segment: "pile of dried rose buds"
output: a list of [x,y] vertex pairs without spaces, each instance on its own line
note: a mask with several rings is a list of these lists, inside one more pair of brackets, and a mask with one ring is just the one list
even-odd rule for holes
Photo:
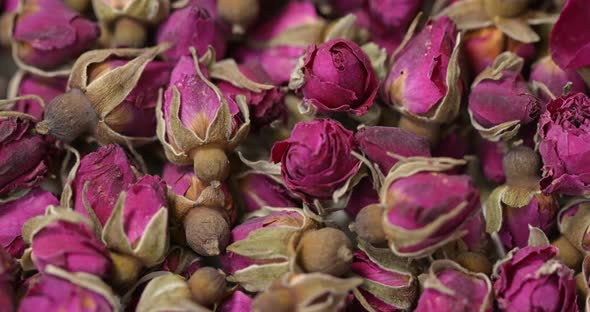
[[590,97],[590,0],[3,0],[0,4],[0,312],[216,311],[239,312],[546,311],[590,311]]

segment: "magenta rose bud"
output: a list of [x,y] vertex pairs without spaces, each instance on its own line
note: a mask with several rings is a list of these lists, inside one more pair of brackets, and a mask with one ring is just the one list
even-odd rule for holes
[[276,181],[272,180],[272,178],[262,174],[250,173],[240,178],[239,183],[239,189],[244,201],[245,209],[246,212],[253,212],[258,210],[265,206],[270,207],[300,207],[300,201],[283,186]]
[[0,173],[0,195],[5,195],[19,189],[34,187],[42,182],[48,170],[47,164],[51,148],[45,136],[39,135],[33,131],[34,125],[33,121],[28,118],[11,116],[9,117],[0,117]]
[[379,84],[369,59],[356,43],[343,39],[333,39],[318,46],[314,45],[308,48],[303,67],[304,83],[301,88],[305,103],[315,105],[320,112],[326,113],[335,112],[351,112],[358,116],[366,114],[372,105],[378,90]]
[[587,163],[586,158],[590,156],[590,149],[584,143],[590,136],[586,127],[588,115],[590,108],[590,101],[587,96],[582,93],[577,93],[560,97],[552,101],[547,105],[547,109],[541,116],[539,124],[539,149],[543,162],[543,177],[540,183],[544,193],[558,193],[570,195],[582,195],[590,192],[590,178],[587,173]]
[[490,280],[485,274],[470,272],[454,262],[447,260],[439,260],[432,263],[428,275],[425,282],[424,290],[420,297],[415,311],[419,312],[450,311],[482,311],[489,312],[493,311],[492,286]]
[[371,17],[376,18],[384,27],[389,28],[405,29],[414,18],[422,4],[422,0],[368,0],[368,7]]
[[385,102],[402,111],[411,115],[424,116],[433,111],[443,100],[449,89],[461,88],[461,82],[458,74],[452,85],[447,85],[448,72],[457,70],[452,65],[452,55],[455,47],[457,31],[455,25],[449,18],[443,17],[427,23],[421,32],[412,38],[396,57],[390,69],[382,88],[382,97]]
[[52,69],[76,59],[81,53],[90,48],[98,37],[100,32],[97,24],[79,15],[60,0],[28,0],[23,3],[22,13],[17,16],[12,35],[15,42],[17,55],[25,64],[44,69]]
[[389,185],[386,192],[381,199],[386,209],[383,219],[383,227],[391,248],[397,255],[404,256],[421,257],[433,252],[438,248],[449,242],[456,240],[467,234],[469,222],[473,217],[477,217],[480,212],[479,192],[469,177],[426,172],[421,172],[408,177],[398,179]]
[[549,311],[578,311],[577,304],[576,284],[573,271],[560,261],[553,258],[560,252],[555,246],[540,246],[538,247],[526,247],[511,251],[508,256],[496,269],[494,275],[494,290],[499,308],[503,311],[536,311],[540,310]]
[[478,148],[478,154],[480,162],[481,167],[484,175],[486,179],[495,183],[503,183],[506,178],[502,162],[504,155],[503,148],[503,143],[499,142],[493,142],[485,139],[481,139]]
[[[252,47],[242,47],[236,51],[236,58],[244,63],[252,61],[259,62],[277,85],[282,85],[288,82],[299,58],[304,54],[307,46],[321,41],[321,37],[324,23],[318,15],[312,2],[305,2],[294,1],[289,3],[279,12],[253,29],[247,35]],[[312,29],[304,35],[297,36],[297,31],[318,26],[316,30]]]
[[[61,77],[46,78],[35,76],[30,74],[22,73],[15,76],[12,83],[16,83],[16,94],[13,95],[9,94],[9,97],[34,94],[42,98],[45,104],[47,104],[57,96],[63,94],[66,90],[67,78]],[[22,112],[33,116],[38,120],[43,120],[44,107],[37,101],[33,99],[17,100],[11,110]]]
[[[558,19],[552,29],[550,40],[551,58],[563,69],[575,69],[590,66],[590,45],[587,44],[590,42],[590,32],[583,30],[576,31],[583,25],[587,23],[587,19],[590,18],[590,8],[584,0],[569,0],[564,7]],[[570,35],[574,31],[576,35]]]
[[18,199],[4,203],[0,205],[0,243],[14,258],[20,258],[25,250],[25,243],[22,237],[22,227],[27,220],[33,217],[43,215],[48,205],[59,205],[58,199],[52,194],[39,188],[35,188]]
[[92,211],[101,225],[105,225],[112,212],[120,193],[126,190],[128,186],[136,181],[136,177],[123,148],[118,145],[111,144],[101,147],[96,151],[83,157],[72,184],[73,197],[75,210],[83,215],[88,216],[88,208]]
[[4,248],[0,247],[0,306],[7,312],[11,312],[15,311],[15,283],[17,279],[17,270],[18,266],[16,261],[12,257]]
[[[256,92],[243,88],[234,85],[230,82],[226,81],[218,81],[217,85],[225,96],[227,96],[235,100],[237,95],[241,95],[245,96],[247,104],[249,108],[253,126],[259,128],[268,125],[274,121],[284,117],[286,113],[286,107],[283,101],[284,95],[284,91],[277,87],[266,90],[260,90],[260,92]],[[254,62],[239,65],[240,72],[246,77],[256,83],[271,85],[273,84],[272,79],[264,69],[260,63]]]
[[301,122],[297,124],[291,133],[291,137],[286,140],[275,143],[271,152],[271,160],[275,163],[281,163],[281,175],[287,188],[307,201],[331,199],[334,192],[343,186],[352,177],[358,172],[360,161],[352,153],[355,147],[354,139],[352,132],[344,128],[336,121],[329,119],[318,119],[307,123]]
[[418,156],[429,157],[431,156],[429,144],[426,139],[411,132],[401,129],[393,127],[371,126],[360,128],[355,135],[355,139],[360,149],[371,162],[377,164],[382,173],[386,173],[399,161],[399,157],[407,157]]
[[[529,80],[532,81],[537,81],[545,84],[551,93],[555,96],[560,96],[563,92],[564,88],[568,82],[572,82],[571,91],[573,93],[584,93],[586,90],[586,86],[583,80],[575,70],[571,69],[562,70],[552,59],[550,56],[546,56],[533,65],[532,68]],[[551,101],[551,96],[545,93],[542,89],[538,91],[538,96],[542,104],[545,105]]]
[[187,6],[173,12],[160,26],[158,30],[156,39],[157,43],[169,42],[174,43],[172,47],[163,53],[166,59],[175,61],[186,55],[190,55],[189,47],[194,47],[199,55],[206,53],[209,45],[214,48],[218,58],[223,58],[226,48],[226,39],[225,35],[227,32],[219,17],[215,6],[204,5],[198,1],[190,1]]
[[111,288],[95,276],[89,275],[78,275],[66,272],[55,267],[51,267],[51,273],[42,274],[36,281],[33,281],[19,305],[19,312],[24,312],[45,311],[49,312],[76,311],[87,311],[106,312],[119,311],[121,308],[117,299]]
[[237,290],[219,306],[218,311],[223,312],[234,312],[251,311],[252,298],[245,294],[244,292]]
[[43,272],[49,264],[73,273],[78,272],[83,272],[95,275],[104,278],[109,276],[112,264],[108,250],[86,223],[81,222],[77,223],[60,220],[48,224],[33,233],[31,244],[32,252],[31,257],[35,266],[39,271]]

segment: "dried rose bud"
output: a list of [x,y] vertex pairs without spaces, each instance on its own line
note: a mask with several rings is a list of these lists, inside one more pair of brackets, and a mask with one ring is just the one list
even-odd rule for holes
[[50,150],[50,144],[44,136],[33,133],[34,124],[30,116],[0,116],[0,173],[0,195],[5,195],[20,189],[33,187],[41,183],[45,176],[48,170],[47,166]]
[[173,12],[159,27],[156,39],[158,43],[171,42],[174,46],[162,54],[168,59],[176,61],[183,56],[190,56],[190,47],[194,47],[199,55],[203,55],[207,52],[208,46],[212,46],[215,50],[217,57],[222,58],[225,53],[226,47],[226,29],[219,19],[215,5],[211,6],[206,2],[215,2],[213,1],[190,1],[187,6]]
[[[30,236],[25,238],[31,245],[30,253],[30,259],[37,270],[44,272],[49,265],[55,266],[72,273],[79,272],[83,272],[95,275],[99,277],[105,278],[109,276],[112,264],[108,250],[91,229],[88,223],[80,216],[77,222],[45,216],[35,218],[33,222],[28,222],[25,226],[33,226]],[[36,224],[41,218],[47,220],[44,225],[40,226]],[[25,253],[25,258],[29,256]]]
[[86,19],[68,7],[61,0],[27,0],[22,2],[22,7],[18,12],[14,25],[12,37],[15,54],[18,58],[17,62],[24,63],[26,67],[30,66],[48,70],[53,69],[74,59],[91,46],[99,36],[99,29],[96,24]]
[[298,209],[283,208],[278,211],[266,211],[267,215],[247,220],[234,228],[231,232],[231,245],[227,247],[227,252],[220,257],[222,270],[230,275],[227,280],[238,283],[248,291],[262,291],[276,278],[289,271],[289,257],[287,249],[293,237],[302,233],[308,229],[313,228],[317,225]]
[[[193,164],[197,177],[205,183],[225,180],[229,173],[229,162],[226,153],[234,149],[245,137],[249,131],[250,119],[244,102],[240,103],[243,97],[238,97],[238,104],[231,99],[223,95],[219,89],[208,80],[195,55],[193,59],[183,56],[176,65],[171,75],[170,85],[164,95],[163,110],[161,104],[157,107],[158,121],[158,138],[163,145],[168,159],[174,163],[182,165]],[[240,108],[244,109],[241,116]],[[245,119],[242,123],[241,117]]]
[[282,185],[268,176],[262,174],[250,173],[240,178],[239,183],[239,189],[244,201],[245,211],[250,212],[258,211],[263,207],[296,207],[300,206],[299,200],[295,197]]
[[379,83],[368,57],[355,42],[343,39],[334,39],[319,45],[314,45],[308,48],[302,68],[295,71],[301,71],[293,76],[298,82],[291,81],[290,87],[302,90],[305,106],[314,105],[321,113],[350,112],[358,116],[365,115],[372,106],[379,87]]
[[471,272],[465,269],[456,263],[448,260],[439,260],[432,263],[425,281],[424,282],[424,290],[420,297],[415,311],[423,312],[432,311],[458,311],[463,310],[480,311],[493,312],[492,284],[488,277],[484,274]]
[[17,268],[17,263],[12,257],[4,248],[0,247],[0,305],[7,312],[11,312],[15,311],[15,287]]
[[221,211],[209,208],[201,207],[197,207],[190,210],[184,219],[184,224],[186,239],[189,246],[198,254],[205,256],[216,256],[223,252],[228,244],[230,237],[230,226]]
[[483,173],[486,179],[495,183],[503,183],[506,177],[505,176],[504,169],[502,164],[502,160],[504,156],[504,144],[501,142],[493,142],[482,138],[479,142],[477,149],[478,155]]
[[462,85],[459,66],[457,62],[458,46],[457,31],[453,22],[444,16],[428,23],[423,30],[410,40],[396,56],[390,69],[382,89],[382,97],[384,101],[405,115],[428,122],[443,123],[449,123],[457,116],[461,99]]
[[586,69],[590,64],[590,59],[588,56],[590,36],[590,32],[584,31],[577,31],[575,36],[568,35],[573,31],[586,23],[586,19],[590,16],[590,9],[583,0],[568,0],[551,31],[550,42],[551,56],[557,65],[563,69],[576,69],[581,70],[581,76],[587,81]]
[[326,23],[319,17],[313,4],[309,2],[297,2],[290,2],[270,19],[252,29],[248,36],[248,46],[242,47],[236,51],[236,58],[243,63],[254,61],[259,62],[277,85],[283,85],[289,81],[292,72],[295,68],[299,58],[304,54],[308,45],[320,43]]
[[[52,101],[55,97],[64,93],[66,89],[67,79],[62,77],[45,78],[29,74],[23,71],[19,71],[12,79],[9,91],[8,98],[33,94],[39,96],[46,103]],[[38,121],[43,119],[44,108],[38,101],[31,99],[24,99],[15,102],[13,107],[10,109],[34,116]]]
[[[570,247],[567,243],[580,252],[587,253],[590,249],[590,207],[585,199],[581,199],[577,200],[573,200],[569,203],[559,212],[557,220],[560,233],[568,240],[563,242],[559,246]],[[571,253],[576,256],[575,252]]]
[[22,237],[22,227],[28,219],[45,214],[47,206],[60,204],[58,199],[52,194],[39,188],[34,188],[26,194],[14,200],[0,204],[0,243],[13,257],[17,258],[21,257],[26,247]]
[[540,183],[544,193],[558,193],[570,195],[582,195],[590,192],[590,180],[586,174],[587,167],[584,159],[587,151],[583,142],[588,135],[585,127],[590,101],[587,96],[581,93],[563,96],[552,101],[547,105],[547,109],[541,116],[538,128],[539,142],[539,149],[543,162],[543,177]]
[[372,163],[377,164],[382,173],[386,173],[397,163],[400,157],[407,157],[418,156],[429,157],[431,156],[429,144],[424,138],[417,135],[412,132],[393,127],[371,126],[361,128],[355,135],[355,139],[360,149]]
[[252,304],[252,311],[256,312],[287,311],[312,311],[318,309],[329,311],[339,311],[345,307],[345,302],[350,291],[362,283],[362,279],[354,278],[340,279],[332,276],[319,273],[314,273],[310,274],[287,274],[278,279],[267,289],[256,297]]
[[327,274],[335,276],[341,276],[349,271],[352,261],[352,244],[344,232],[334,228],[323,228],[318,230],[313,230],[305,232],[299,242],[296,251],[296,261],[303,271],[310,273],[315,272]]
[[[560,96],[563,92],[564,87],[570,82],[572,83],[570,92],[575,93],[584,93],[587,89],[583,80],[575,70],[571,69],[562,70],[552,59],[551,56],[546,56],[535,63],[532,67],[530,77],[530,81],[537,81],[544,84],[554,96]],[[551,101],[551,96],[540,90],[538,93],[541,103],[545,105]]]
[[218,311],[223,312],[236,312],[251,311],[252,299],[247,295],[243,291],[236,291],[227,299],[219,306]]
[[412,20],[418,12],[422,2],[421,0],[368,0],[368,7],[371,17],[376,18],[384,27],[391,28],[404,29]]
[[196,271],[188,280],[188,282],[192,295],[194,301],[203,306],[208,307],[212,306],[220,301],[225,294],[226,290],[225,274],[212,267],[205,267]]
[[92,0],[93,10],[100,22],[104,24],[111,24],[119,20],[127,18],[133,19],[141,23],[154,24],[158,23],[168,15],[170,8],[170,0]]
[[468,106],[472,124],[484,138],[495,141],[509,139],[515,135],[520,126],[532,122],[538,115],[540,111],[540,104],[530,93],[526,82],[520,73],[523,65],[523,59],[510,52],[505,52],[498,56],[492,66],[480,73],[472,85]]
[[540,246],[538,247],[526,247],[522,249],[515,249],[508,254],[507,258],[499,262],[494,274],[494,290],[499,308],[504,311],[533,311],[539,309],[544,309],[548,311],[577,311],[577,302],[576,285],[574,277],[574,272],[558,260],[554,259],[558,252],[557,248],[550,246]]
[[329,119],[318,119],[307,123],[301,122],[297,124],[293,130],[289,139],[275,143],[271,152],[271,158],[274,163],[281,163],[281,175],[288,189],[310,202],[314,199],[325,200],[332,199],[333,193],[338,189],[344,186],[359,170],[360,161],[352,155],[355,145],[352,132],[344,128],[336,121]]
[[106,224],[113,210],[121,192],[126,190],[128,186],[137,180],[130,162],[126,155],[124,149],[117,145],[107,145],[100,148],[96,151],[85,156],[81,160],[74,179],[71,183],[71,194],[73,201],[73,209],[82,214],[89,217],[102,226]]
[[142,294],[136,308],[137,312],[154,312],[177,311],[184,311],[205,312],[210,310],[196,303],[193,299],[189,285],[183,277],[175,274],[165,274],[156,277],[149,281]]
[[272,85],[272,80],[261,64],[254,62],[247,63],[239,65],[239,71],[248,79],[257,84],[257,90],[253,90],[245,86],[240,86],[238,81],[224,80],[220,80],[217,85],[224,95],[236,100],[237,95],[244,95],[250,112],[253,127],[258,129],[284,117],[286,113],[286,107],[284,103],[284,91],[279,88]]
[[386,186],[386,192],[381,195],[381,200],[386,209],[382,222],[385,233],[391,248],[395,254],[402,256],[421,257],[431,253],[441,246],[464,236],[467,232],[468,221],[480,212],[479,193],[468,176],[454,176],[438,173],[423,172],[396,180]]
[[99,311],[103,312],[118,311],[121,309],[119,300],[108,285],[103,282],[97,277],[89,274],[79,273],[70,273],[53,266],[49,266],[46,273],[40,276],[39,280],[33,283],[20,303],[19,310],[23,312],[42,311],[54,312],[63,311]]
[[162,262],[166,255],[168,247],[168,216],[166,186],[164,182],[157,176],[146,175],[131,184],[118,195],[113,210],[102,231],[102,238],[110,250],[126,256],[136,258],[145,268],[150,268]]
[[382,226],[381,225],[381,221],[385,212],[384,208],[378,204],[373,204],[363,208],[356,216],[354,227],[354,231],[360,239],[374,245],[378,245],[386,242],[386,236]]
[[161,270],[170,272],[176,274],[180,275],[188,279],[192,274],[204,266],[204,259],[196,254],[190,249],[178,246],[174,246],[170,248],[169,252],[161,266]]
[[351,267],[351,271],[363,279],[363,283],[359,288],[359,292],[354,294],[357,300],[367,311],[370,308],[376,311],[394,311],[408,309],[412,306],[415,301],[418,294],[417,280],[412,272],[412,268],[401,258],[397,258],[387,249],[376,248],[359,240],[359,250],[354,251],[354,259]]
[[361,180],[352,190],[346,206],[344,210],[345,210],[349,217],[355,218],[360,211],[365,207],[369,205],[379,203],[379,195],[371,178],[367,176],[361,179]]
[[491,66],[498,55],[505,51],[509,51],[514,53],[528,61],[534,57],[535,53],[535,46],[531,43],[526,44],[516,41],[505,34],[498,28],[493,26],[483,28],[467,32],[465,36],[465,40],[463,46],[467,60],[474,75],[478,74],[488,67]]

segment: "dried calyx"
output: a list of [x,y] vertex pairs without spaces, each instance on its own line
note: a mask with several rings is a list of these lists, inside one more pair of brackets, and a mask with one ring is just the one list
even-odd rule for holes
[[490,16],[509,17],[513,17],[518,16],[525,12],[529,4],[529,0],[484,0],[484,5],[487,12]]

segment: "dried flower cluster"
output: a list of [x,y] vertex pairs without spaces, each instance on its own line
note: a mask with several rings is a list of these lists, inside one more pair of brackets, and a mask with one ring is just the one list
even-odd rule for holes
[[584,0],[0,0],[0,111],[0,312],[168,312],[333,312],[454,311],[561,312],[590,311],[590,28],[590,3]]

